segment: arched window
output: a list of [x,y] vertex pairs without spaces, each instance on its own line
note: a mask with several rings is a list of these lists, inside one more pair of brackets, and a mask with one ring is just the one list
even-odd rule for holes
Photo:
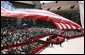
[[76,6],[74,5],[73,5],[69,8],[72,9]]
[[55,2],[58,3],[58,1]]
[[8,1],[1,1],[1,7],[2,7],[8,10],[12,10],[11,11],[15,10],[14,6]]

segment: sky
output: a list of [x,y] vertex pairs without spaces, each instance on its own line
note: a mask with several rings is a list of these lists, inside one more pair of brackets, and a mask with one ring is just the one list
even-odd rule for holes
[[55,2],[56,1],[40,1],[41,5],[43,3]]

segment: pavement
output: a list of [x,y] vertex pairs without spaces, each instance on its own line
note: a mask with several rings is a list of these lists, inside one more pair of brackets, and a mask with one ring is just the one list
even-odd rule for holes
[[[59,45],[53,45],[53,47],[50,46],[46,48],[41,52],[38,54],[84,54],[84,37],[79,37],[81,38],[77,38],[71,39],[69,40],[64,42],[63,44],[62,42],[62,47]],[[46,41],[46,38],[41,39],[44,40],[45,39]]]

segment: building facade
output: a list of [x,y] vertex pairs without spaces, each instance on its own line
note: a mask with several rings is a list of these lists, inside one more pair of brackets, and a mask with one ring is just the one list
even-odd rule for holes
[[43,3],[42,3],[41,7],[43,10],[47,10],[58,14],[62,16],[75,22],[79,24],[80,26],[81,24],[80,17],[79,6],[78,1],[54,1],[56,2]]
[[41,7],[40,5],[40,1],[12,1],[11,3],[18,9],[22,9],[22,8],[26,9],[30,9],[31,7],[31,9],[36,8],[34,9],[38,8],[37,9]]

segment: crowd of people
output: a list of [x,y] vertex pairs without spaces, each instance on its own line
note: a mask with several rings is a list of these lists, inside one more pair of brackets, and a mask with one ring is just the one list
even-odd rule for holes
[[78,35],[83,34],[81,35],[85,34],[80,31],[80,30],[66,30],[62,35],[65,37],[71,37],[75,35]]
[[[1,43],[3,47],[3,45],[5,45],[5,44],[10,44],[11,45],[12,44],[20,43],[30,39],[29,38],[36,38],[37,37],[37,35],[41,35],[41,34],[47,34],[51,32],[51,33],[54,33],[55,34],[55,30],[52,30],[48,28],[38,28],[38,27],[28,28],[28,29],[18,29],[13,31],[9,31],[9,30],[1,30],[1,34],[3,35],[1,36]],[[60,32],[57,30],[56,33]],[[49,31],[51,31],[49,32]]]
[[[31,37],[32,39],[37,37],[37,35],[46,34],[50,33],[58,35],[58,34],[64,32],[61,30],[55,29],[45,28],[41,27],[43,28],[35,27],[31,27],[33,28],[23,29],[18,29],[13,31],[5,30],[1,29],[1,35],[2,33],[1,39],[1,43],[2,45],[0,46],[3,46],[7,44],[11,44],[9,45],[13,44],[20,43],[30,39]],[[74,34],[80,34],[80,32],[76,31],[68,30],[66,31],[62,34],[64,37],[76,35]]]
[[8,49],[5,49],[0,52],[3,54],[30,54],[32,50],[33,50],[42,44],[42,42],[36,42],[34,43],[29,45],[25,45],[12,48]]
[[[48,34],[50,33],[54,35],[56,34],[56,35],[63,35],[64,37],[67,37],[68,36],[68,37],[72,37],[73,35],[76,35],[76,34],[81,34],[82,32],[77,30],[60,30],[60,29],[56,29],[56,28],[45,28],[45,27],[36,27],[36,26],[31,26],[31,28],[29,28],[26,26],[26,27],[24,27],[23,28],[18,25],[17,23],[13,23],[13,22],[17,22],[12,20],[12,19],[11,22],[7,22],[7,23],[5,21],[10,21],[10,20],[5,20],[5,21],[1,22],[2,25],[1,25],[2,27],[1,27],[1,47],[7,46],[7,45],[12,45],[12,44],[21,43],[31,39],[32,40],[32,39],[36,39],[36,38],[38,35],[41,35],[41,34]],[[12,51],[15,51],[16,52],[15,49],[10,49],[9,52],[11,51],[12,54]],[[50,42],[49,42],[50,39],[49,38],[47,40],[48,41],[48,46]],[[18,51],[17,52],[19,53]],[[5,25],[5,24],[7,24]],[[63,32],[65,32],[63,33]],[[3,19],[2,19],[3,20]],[[13,22],[12,22],[13,21]],[[53,44],[52,44],[53,45]],[[26,47],[26,46],[25,46]]]

